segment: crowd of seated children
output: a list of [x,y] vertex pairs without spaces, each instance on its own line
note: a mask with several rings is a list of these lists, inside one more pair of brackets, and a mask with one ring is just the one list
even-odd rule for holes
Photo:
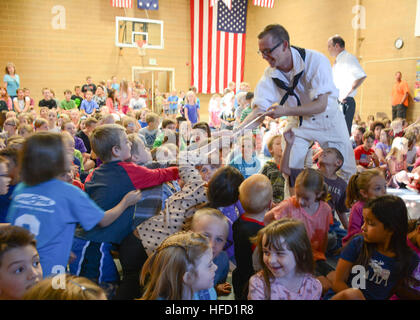
[[[147,257],[151,255],[165,238],[171,234],[183,229],[186,222],[185,220],[193,214],[189,209],[194,208],[198,205],[206,202],[206,186],[208,177],[212,176],[219,166],[208,164],[208,160],[194,157],[190,158],[184,153],[180,151],[179,168],[179,173],[181,190],[175,193],[166,200],[164,208],[158,214],[139,224],[134,231],[126,237],[121,245],[120,252],[120,256],[123,272],[123,276],[122,285],[117,293],[117,298],[126,297],[137,298],[141,291],[139,284],[126,279],[137,276]],[[132,260],[136,260],[134,266]]]
[[[418,299],[419,286],[418,269],[418,219],[405,228],[407,208],[400,198],[385,195],[387,187],[416,189],[420,172],[418,124],[397,119],[393,121],[368,119],[367,125],[355,117],[353,141],[360,170],[347,182],[339,176],[344,157],[336,148],[316,148],[313,159],[309,155],[306,170],[295,172],[287,166],[291,147],[294,142],[293,130],[283,130],[289,121],[267,119],[253,134],[235,137],[226,130],[218,130],[218,123],[200,122],[198,97],[194,89],[160,95],[160,111],[152,112],[136,84],[122,81],[118,86],[115,76],[113,82],[95,85],[76,86],[74,92],[65,89],[63,100],[57,104],[51,88],[44,88],[39,107],[34,108],[29,90],[20,90],[9,108],[9,97],[0,88],[1,100],[5,105],[0,142],[0,225],[0,238],[11,245],[0,247],[0,299],[189,299],[212,300],[228,295],[238,299],[390,299]],[[222,102],[228,103],[233,125],[242,121],[251,110],[252,92],[248,89],[236,93],[230,88],[222,99],[213,98],[214,112],[222,113]],[[11,289],[9,280],[20,281],[8,275],[4,262],[12,262],[15,248],[24,263],[33,264],[33,282]],[[352,278],[345,273],[355,264],[362,264],[370,271],[366,290],[350,288]],[[64,270],[68,288],[59,295],[51,289],[51,282],[42,280]],[[46,208],[22,204],[28,192],[49,203]],[[382,225],[384,241],[371,241],[373,223]],[[264,158],[255,140],[267,133],[264,144],[271,159]],[[392,222],[381,213],[389,210],[398,213]],[[28,240],[12,245],[13,232]],[[57,212],[51,221],[42,214],[46,210]],[[142,210],[153,213],[138,220]],[[174,283],[165,276],[180,276]],[[378,260],[381,255],[390,256],[391,260]],[[194,267],[188,270],[180,268],[182,264]],[[119,260],[122,269],[116,268],[115,259]]]
[[[101,166],[96,169],[85,179],[85,190],[88,196],[95,201],[98,206],[104,210],[108,210],[117,204],[125,193],[145,188],[160,184],[164,182],[178,179],[178,168],[157,169],[151,170],[126,161],[131,158],[131,144],[123,127],[116,124],[97,126],[90,136],[92,149],[102,162]],[[134,206],[130,206],[110,225],[104,228],[78,228],[73,243],[72,251],[76,254],[77,258],[70,266],[71,272],[77,275],[86,277],[104,285],[111,293],[114,288],[113,283],[117,282],[119,278],[111,253],[114,246],[119,244],[134,228],[132,219],[134,211]]]

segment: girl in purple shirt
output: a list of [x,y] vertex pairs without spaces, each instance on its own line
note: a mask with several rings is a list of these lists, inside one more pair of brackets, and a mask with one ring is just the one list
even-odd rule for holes
[[352,209],[351,210],[349,220],[348,232],[347,236],[343,238],[342,243],[344,246],[352,236],[361,232],[361,228],[364,222],[362,213],[364,204],[367,201],[386,194],[386,181],[379,169],[370,169],[353,175],[350,179],[346,191],[347,196],[346,201],[346,206]]

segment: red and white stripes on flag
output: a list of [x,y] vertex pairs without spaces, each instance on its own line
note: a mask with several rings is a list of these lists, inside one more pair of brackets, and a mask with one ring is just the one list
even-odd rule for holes
[[[214,1],[214,6],[210,6],[212,0],[190,0],[191,32],[191,55],[192,57],[191,84],[197,88],[197,92],[202,93],[222,93],[223,89],[228,87],[228,83],[232,81],[238,84],[243,81],[245,50],[245,34],[246,18],[247,0],[232,0],[232,10],[225,6],[224,0]],[[233,27],[226,24],[226,21],[233,22]]]
[[133,0],[109,0],[111,1],[111,5],[112,7],[127,8],[132,8],[133,6]]
[[269,8],[273,8],[274,6],[274,0],[253,0],[253,2],[255,6],[259,6]]

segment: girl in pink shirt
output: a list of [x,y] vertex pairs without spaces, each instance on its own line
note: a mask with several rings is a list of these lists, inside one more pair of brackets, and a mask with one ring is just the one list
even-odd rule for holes
[[333,223],[332,212],[330,206],[324,201],[327,196],[327,189],[322,176],[319,171],[312,169],[305,169],[297,176],[295,186],[295,196],[282,201],[279,205],[275,207],[266,214],[264,219],[265,225],[274,220],[278,220],[284,217],[292,218],[300,220],[304,223],[309,238],[312,246],[313,257],[315,261],[322,260],[326,260],[325,253],[327,246],[329,225]]
[[270,224],[259,231],[255,240],[257,247],[256,251],[261,270],[251,277],[249,281],[249,287],[248,300],[319,300],[322,293],[322,284],[313,276],[314,268],[311,245],[304,224],[300,221],[292,219],[283,218]]
[[110,89],[108,92],[108,97],[106,100],[106,105],[108,108],[108,113],[113,113],[120,112],[121,110],[119,97],[117,95],[117,91],[114,89]]
[[6,102],[8,109],[9,110],[13,110],[13,105],[12,100],[7,93],[7,89],[4,87],[0,87],[0,100],[2,100]]
[[129,110],[129,103],[132,97],[132,88],[129,88],[128,83],[126,80],[123,80],[120,85],[120,90],[119,99],[121,106],[121,111],[126,115]]

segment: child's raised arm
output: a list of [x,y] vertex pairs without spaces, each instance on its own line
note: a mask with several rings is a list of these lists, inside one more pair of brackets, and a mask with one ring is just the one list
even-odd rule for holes
[[281,202],[276,206],[267,212],[264,217],[264,224],[267,225],[272,221],[282,219],[280,218],[290,217],[290,213],[287,208],[288,205],[286,200],[284,200]]
[[286,141],[286,147],[282,157],[280,169],[283,173],[289,176],[290,176],[291,172],[289,165],[290,151],[294,141],[295,137],[295,136],[292,130],[291,129],[286,131],[283,134],[283,136]]
[[142,195],[140,190],[135,190],[127,193],[123,198],[116,206],[111,209],[106,211],[104,216],[100,222],[97,224],[101,227],[105,227],[111,224],[129,207],[135,204],[141,199]]
[[271,222],[275,220],[274,216],[274,212],[271,210],[267,212],[264,217],[264,224],[267,225]]

